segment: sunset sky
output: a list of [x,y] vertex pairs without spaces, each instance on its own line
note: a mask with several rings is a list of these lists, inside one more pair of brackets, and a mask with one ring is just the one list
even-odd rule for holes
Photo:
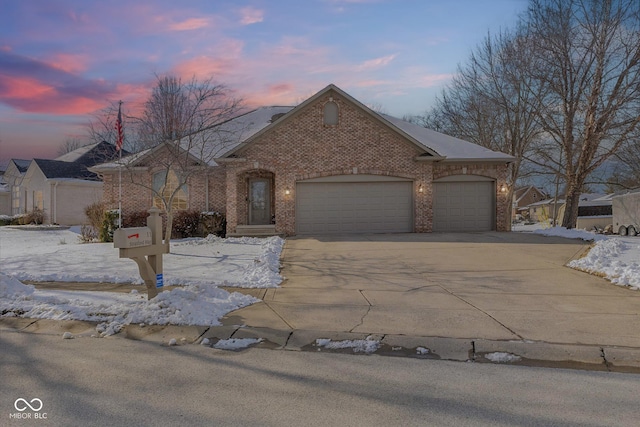
[[84,0],[0,0],[0,163],[12,158],[54,158],[60,145],[70,138],[85,139],[91,114],[118,100],[124,101],[124,109],[141,103],[147,96],[157,74],[172,74],[186,79],[211,77],[231,88],[250,105],[295,105],[332,82],[365,104],[379,106],[392,115],[417,114],[426,110],[473,48],[486,34],[514,24],[518,15],[527,8],[527,0],[266,0],[227,1],[123,0],[98,1]]

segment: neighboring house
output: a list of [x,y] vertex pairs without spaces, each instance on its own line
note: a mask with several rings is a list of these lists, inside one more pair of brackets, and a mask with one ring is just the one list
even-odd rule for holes
[[26,211],[30,212],[37,208],[45,212],[45,223],[68,225],[84,224],[87,220],[83,208],[93,203],[101,201],[102,191],[102,183],[96,175],[88,171],[84,165],[74,162],[66,162],[54,160],[35,159],[31,162],[22,182],[21,188],[27,196],[26,203]]
[[518,214],[524,217],[528,217],[529,213],[529,205],[547,199],[547,196],[543,192],[533,185],[517,188],[514,192],[513,196],[512,213],[513,219]]
[[[591,229],[595,227],[602,228],[611,223],[612,219],[612,207],[611,195],[591,193],[584,193],[580,195],[577,221],[576,228],[581,229]],[[530,220],[534,222],[543,222],[548,220],[553,221],[555,209],[557,207],[559,213],[555,217],[560,224],[565,212],[565,199],[547,199],[536,203],[529,205],[529,210]]]
[[113,145],[104,142],[87,145],[55,159],[12,160],[6,172],[11,172],[12,186],[12,214],[30,212],[37,208],[45,212],[45,223],[68,225],[84,224],[87,220],[84,211],[85,207],[102,199],[102,183],[96,174],[89,171],[87,167],[116,158],[118,154]]
[[0,174],[0,215],[7,215],[7,216],[11,215],[11,188],[5,180],[5,176],[4,175],[5,171],[1,169]]
[[[544,222],[548,220],[553,220],[555,216],[556,209],[558,209],[564,205],[564,199],[552,199],[548,199],[542,200],[538,202],[530,204],[528,207],[529,212],[528,215],[529,220],[533,222]],[[562,217],[558,216],[556,217],[559,219]]]
[[[505,189],[508,164],[513,157],[373,111],[334,85],[330,85],[296,107],[262,107],[217,126],[215,134],[235,137],[216,140],[217,146],[206,148],[219,153],[201,174],[191,177],[174,202],[177,209],[216,210],[226,214],[228,234],[256,234],[256,230],[287,235],[304,234],[508,230],[510,226]],[[122,161],[104,164],[89,168],[104,178],[104,202],[117,209],[119,184],[123,193],[123,213],[146,210],[155,202],[151,186],[159,191],[178,187],[160,166],[160,159],[166,158],[170,145],[162,143],[153,149],[130,156]],[[133,184],[132,180],[145,182],[147,188]],[[123,178],[120,185],[118,171],[121,166]],[[194,155],[193,162],[201,161]]]
[[23,178],[30,164],[31,160],[17,159],[11,159],[4,174],[4,178],[10,192],[10,202],[11,210],[9,215],[17,215],[26,212],[25,206],[26,200],[26,196],[20,187]]

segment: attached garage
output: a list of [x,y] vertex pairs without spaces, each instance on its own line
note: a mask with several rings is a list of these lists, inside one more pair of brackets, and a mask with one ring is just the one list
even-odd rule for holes
[[495,183],[492,179],[478,176],[452,176],[433,182],[433,231],[447,232],[452,231],[490,231],[495,229],[495,214],[496,210]]
[[347,176],[337,176],[301,181],[296,184],[296,222],[298,234],[368,233],[413,232],[413,213],[412,181],[400,178],[365,175],[349,175]]

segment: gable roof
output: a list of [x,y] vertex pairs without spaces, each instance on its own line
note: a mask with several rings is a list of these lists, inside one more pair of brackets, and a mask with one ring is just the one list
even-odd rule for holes
[[[220,157],[233,150],[245,141],[249,139],[294,108],[290,106],[272,106],[270,107],[261,107],[247,112],[209,129],[202,131],[208,133],[201,138],[203,145],[198,145],[196,149],[189,149],[189,144],[199,144],[193,141],[193,136],[184,137],[180,142],[181,148],[192,153],[199,152],[209,153],[203,159],[211,166],[216,166],[215,158]],[[89,168],[95,171],[104,171],[117,169],[121,166],[133,166],[140,163],[162,148],[167,143],[161,143],[152,148],[124,157],[120,160],[99,164]]]
[[544,197],[545,193],[543,192],[535,186],[533,185],[528,185],[530,186],[520,187],[514,190],[514,198],[516,203],[518,203],[530,192],[535,190],[536,191]]
[[[207,156],[199,156],[201,160],[205,160],[210,166],[216,166],[218,161],[239,156],[241,152],[262,134],[294,117],[315,101],[331,91],[355,105],[375,120],[402,136],[417,147],[423,153],[421,158],[430,160],[459,161],[511,162],[514,158],[510,155],[490,150],[481,146],[422,127],[388,115],[377,113],[334,85],[330,84],[297,106],[276,106],[262,107],[252,110],[203,131],[200,140],[202,141],[197,150],[188,150],[191,154],[196,151],[207,153]],[[116,169],[122,166],[133,166],[154,153],[155,147],[119,160],[90,167],[91,171],[104,171]],[[198,135],[191,135],[178,142],[187,151]]]
[[76,162],[68,162],[56,160],[42,159],[34,159],[33,161],[42,172],[47,179],[78,179],[94,181],[99,181],[97,175],[89,171],[86,166]]
[[[77,149],[64,154],[56,158],[57,161],[72,162],[76,162],[88,167],[116,159],[119,155],[119,154],[115,146],[103,140],[102,142],[86,145]],[[128,154],[125,150],[122,155]]]
[[27,170],[31,161],[32,160],[16,159],[11,159],[11,161],[19,172],[24,174]]
[[431,150],[441,156],[444,160],[455,161],[481,160],[486,161],[502,161],[511,162],[514,158],[508,154],[497,152],[473,143],[444,134],[435,131],[385,114],[380,114],[381,117],[403,132],[407,134],[426,149]]
[[358,107],[374,119],[403,136],[423,151],[427,158],[431,157],[435,160],[462,161],[502,161],[511,162],[514,158],[507,154],[496,152],[472,143],[437,132],[409,122],[384,114],[377,113],[331,83],[323,89],[294,108],[289,107],[290,109],[277,123],[273,122],[267,123],[258,129],[220,157],[231,157],[241,151],[261,134],[295,116],[307,106],[326,94],[332,91]]

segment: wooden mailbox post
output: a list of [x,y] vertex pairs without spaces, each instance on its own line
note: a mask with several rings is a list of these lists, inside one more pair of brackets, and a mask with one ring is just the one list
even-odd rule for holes
[[163,244],[162,222],[159,209],[152,207],[149,211],[149,216],[147,219],[147,227],[121,228],[114,231],[114,247],[119,249],[119,258],[129,258],[133,260],[137,263],[139,269],[140,275],[144,281],[148,292],[148,299],[154,298],[158,293],[158,288],[163,287],[163,268],[162,255],[169,252],[168,246]]

